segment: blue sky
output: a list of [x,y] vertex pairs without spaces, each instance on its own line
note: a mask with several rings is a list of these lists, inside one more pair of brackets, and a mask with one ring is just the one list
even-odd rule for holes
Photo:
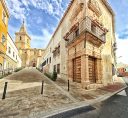
[[[15,33],[17,30],[18,32],[24,17],[26,24],[26,25],[28,32],[32,39],[31,44],[32,47],[35,48],[45,48],[48,43],[50,38],[55,30],[59,21],[68,5],[70,0],[6,0],[8,5],[11,16],[9,22],[9,32],[13,38],[15,37]],[[124,58],[123,61],[127,61],[128,64],[128,61],[125,59],[128,58],[128,54],[123,54],[122,53],[122,46],[127,48],[128,40],[128,12],[127,14],[128,6],[128,0],[108,0],[115,13],[116,17],[116,33],[117,43],[121,45],[118,46],[121,47],[117,50],[118,56],[122,56],[123,55]]]

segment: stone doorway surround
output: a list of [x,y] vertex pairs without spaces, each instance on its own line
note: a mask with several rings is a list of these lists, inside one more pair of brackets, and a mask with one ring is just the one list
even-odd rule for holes
[[[81,69],[80,67],[81,73],[81,84],[83,88],[88,88],[86,87],[92,84],[98,84],[96,85],[102,84],[102,67],[103,69],[102,64],[102,60],[101,55],[100,55],[95,51],[91,50],[94,52],[92,53],[88,53],[91,51],[87,51],[89,50],[85,48],[84,50],[80,52],[76,52],[76,54],[74,55],[68,55],[68,78],[73,81],[74,81],[74,74],[73,69],[74,67],[73,60],[79,57],[80,59],[81,57]],[[91,57],[95,59],[95,83],[91,83],[90,81],[89,74],[89,58]],[[84,53],[85,52],[87,53]],[[94,55],[91,55],[92,54]]]

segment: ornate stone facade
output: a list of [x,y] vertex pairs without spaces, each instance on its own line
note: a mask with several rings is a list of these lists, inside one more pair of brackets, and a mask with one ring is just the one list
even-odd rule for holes
[[41,49],[31,48],[30,41],[31,43],[31,39],[27,32],[24,21],[23,22],[23,23],[20,29],[20,31],[15,33],[16,36],[15,43],[19,51],[21,58],[22,62],[22,66],[25,67],[30,67],[28,66],[35,67],[39,67],[41,62],[39,61],[41,61],[41,57],[42,57],[44,53],[44,49]]
[[[114,17],[114,13],[111,8],[107,0],[71,0],[71,2],[68,7],[50,41],[45,52],[43,59],[45,62],[50,56],[52,61],[51,63],[46,63],[45,67],[49,67],[49,69],[47,68],[47,70],[51,73],[56,65],[60,63],[60,70],[59,77],[66,78],[82,84],[83,88],[89,88],[105,85],[112,82],[113,73],[112,72],[113,68],[115,65],[115,57],[116,57],[115,53],[113,49],[113,46],[116,42],[115,38]],[[54,57],[52,52],[54,51],[58,44],[60,44],[60,55],[55,57]]]

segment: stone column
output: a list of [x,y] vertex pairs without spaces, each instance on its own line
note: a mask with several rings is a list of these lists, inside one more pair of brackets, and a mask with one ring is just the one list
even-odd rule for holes
[[90,83],[89,80],[89,73],[88,60],[88,55],[82,55],[81,58],[81,79],[82,87],[85,88],[86,88],[89,83]]
[[97,65],[96,72],[96,83],[101,84],[102,82],[102,60],[101,59],[97,59],[97,63],[96,67]]

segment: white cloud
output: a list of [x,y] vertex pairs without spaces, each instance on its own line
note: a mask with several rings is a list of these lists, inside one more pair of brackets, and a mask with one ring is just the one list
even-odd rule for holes
[[19,27],[14,27],[11,25],[9,25],[9,32],[15,42],[15,32],[18,32],[19,31]]
[[25,8],[22,7],[22,3],[20,1],[16,0],[7,0],[7,2],[11,16],[15,17],[17,19],[22,19],[25,18],[23,19],[27,18],[25,16],[26,12]]
[[[29,5],[35,7],[36,9],[40,9],[49,14],[53,16],[58,19],[59,16],[59,19],[62,15],[64,11],[63,7],[62,6],[62,0],[51,0],[53,1],[49,0],[21,0],[23,1],[15,0],[7,0],[7,3],[10,10],[11,15],[17,19],[24,19],[22,18],[26,19],[26,14],[27,16],[29,9],[30,11],[29,6]],[[24,6],[26,7],[23,7]]]
[[128,64],[128,51],[127,53],[128,49],[128,39],[120,39],[119,40],[118,35],[116,35],[117,45],[117,49],[118,47],[117,52],[117,58],[118,64],[120,62]]
[[[52,35],[47,29],[42,29],[42,36],[40,35],[41,36],[30,34],[30,36],[32,40],[31,41],[33,42],[31,43],[34,48],[35,46],[36,45],[36,47],[45,48],[47,45]],[[36,43],[37,43],[38,44],[36,44]]]
[[37,21],[37,25],[38,24],[42,23],[42,19],[43,18],[39,17],[35,19],[37,19],[36,23]]

